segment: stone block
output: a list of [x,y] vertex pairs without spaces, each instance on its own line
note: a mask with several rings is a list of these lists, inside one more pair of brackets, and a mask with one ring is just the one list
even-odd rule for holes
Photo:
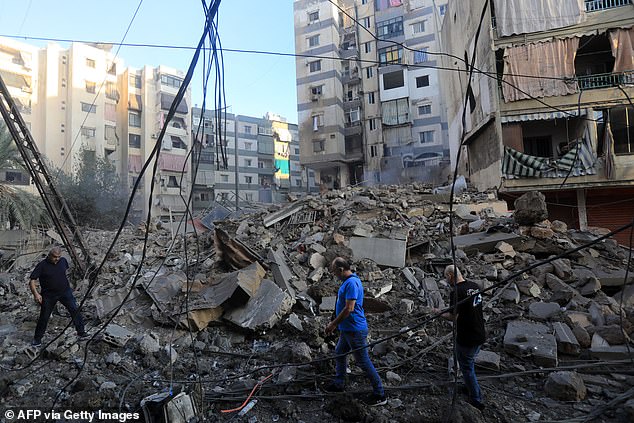
[[515,246],[521,242],[521,237],[513,233],[495,232],[493,233],[480,232],[471,234],[458,236],[454,238],[454,244],[456,248],[461,249],[468,254],[473,252],[490,253],[495,251],[495,246],[500,242],[505,242],[513,246]]
[[542,302],[535,302],[530,304],[529,309],[529,317],[534,320],[545,321],[549,320],[554,317],[559,315],[561,309],[558,303]]
[[358,261],[364,259],[370,259],[379,265],[401,268],[405,267],[405,260],[407,240],[397,240],[382,238],[372,238],[352,237],[350,240],[350,248],[353,253],[353,260]]
[[587,392],[585,385],[581,377],[576,372],[564,371],[560,371],[551,373],[550,373],[544,387],[546,394],[551,398],[561,401],[579,401],[585,399]]
[[525,356],[532,356],[536,364],[551,367],[556,367],[558,362],[557,355],[557,345],[555,337],[550,333],[550,329],[545,325],[526,321],[512,321],[508,323],[504,338],[504,349],[508,353],[522,357]]
[[335,310],[336,303],[337,297],[335,296],[330,296],[328,297],[322,297],[322,299],[321,303],[319,307],[320,312],[327,312]]
[[565,354],[572,355],[580,355],[580,345],[575,336],[573,332],[567,324],[559,322],[554,322],[553,327],[557,344],[558,352]]
[[103,338],[105,342],[109,343],[116,346],[123,347],[128,341],[134,337],[134,333],[123,327],[115,324],[109,324],[104,330],[103,334]]

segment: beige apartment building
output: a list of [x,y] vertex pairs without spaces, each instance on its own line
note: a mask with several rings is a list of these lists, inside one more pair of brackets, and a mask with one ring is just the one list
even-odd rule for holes
[[[542,191],[547,197],[550,218],[562,220],[574,227],[600,226],[614,229],[632,221],[634,214],[634,112],[631,100],[634,96],[634,6],[630,0],[492,0],[486,11],[477,45],[476,34],[485,0],[462,0],[450,2],[442,32],[446,52],[457,57],[472,57],[476,51],[475,71],[463,126],[462,122],[467,84],[467,73],[454,71],[447,90],[452,158],[461,147],[464,153],[459,168],[479,188],[498,188],[501,196],[512,205],[515,198],[528,191]],[[446,66],[466,67],[452,59],[446,61]],[[627,233],[616,238],[627,243]]]
[[[59,169],[72,173],[81,155],[89,154],[106,159],[115,166],[125,187],[130,189],[156,142],[170,106],[183,79],[182,71],[161,66],[154,68],[147,66],[140,70],[124,67],[122,59],[115,58],[110,45],[90,45],[74,42],[68,49],[52,43],[42,49],[8,39],[0,38],[0,73],[14,98],[21,106],[21,110],[41,153],[50,164],[52,170]],[[163,220],[183,214],[185,209],[180,197],[181,192],[188,192],[190,185],[190,166],[185,165],[185,159],[190,146],[189,118],[190,90],[177,108],[175,118],[170,122],[163,142],[152,205],[152,215]],[[146,213],[149,202],[151,175],[147,172],[134,203],[134,218],[139,219]]]
[[438,56],[431,54],[440,50],[439,31],[446,7],[447,0],[339,0],[334,4],[326,0],[294,0],[295,47],[297,55],[296,68],[301,164],[318,172],[317,180],[326,186],[333,187],[360,184],[389,183],[404,183],[413,181],[444,182],[448,174],[449,160],[448,127],[441,92],[441,75],[436,68],[440,62]]

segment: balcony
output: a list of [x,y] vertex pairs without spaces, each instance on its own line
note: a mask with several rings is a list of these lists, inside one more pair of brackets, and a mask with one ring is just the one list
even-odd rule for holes
[[354,67],[351,71],[344,71],[342,74],[342,84],[352,84],[359,83],[361,80],[360,73],[358,67]]
[[345,123],[344,132],[344,136],[349,137],[347,136],[357,135],[362,133],[362,129],[361,121],[354,121],[352,122],[347,122]]
[[609,73],[581,76],[576,77],[580,89],[583,90],[599,89],[604,88],[616,87],[620,85],[630,84],[634,84],[634,71],[627,71],[620,73]]
[[615,8],[630,5],[630,0],[585,0],[585,8],[586,12],[593,12]]

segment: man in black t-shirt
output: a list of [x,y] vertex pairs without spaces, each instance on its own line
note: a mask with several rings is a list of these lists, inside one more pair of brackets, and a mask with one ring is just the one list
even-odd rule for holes
[[[444,275],[450,285],[454,287],[450,297],[450,311],[443,313],[441,317],[455,322],[457,335],[455,350],[455,356],[462,372],[464,381],[469,393],[470,403],[480,410],[484,409],[481,390],[478,383],[474,369],[475,359],[479,352],[482,345],[485,341],[485,331],[482,307],[482,297],[479,286],[473,282],[465,280],[459,270],[452,265],[445,267]],[[454,308],[457,303],[457,313],[454,317]]]
[[[72,292],[66,273],[69,268],[67,260],[61,256],[61,248],[55,247],[50,250],[46,259],[41,261],[32,272],[30,276],[30,288],[36,302],[40,304],[40,313],[33,340],[31,345],[35,347],[41,346],[42,338],[46,330],[50,317],[57,302],[61,302],[68,311],[71,316],[78,335],[82,340],[88,336],[85,331],[83,320]],[[37,291],[36,282],[38,279],[41,290],[41,294]]]

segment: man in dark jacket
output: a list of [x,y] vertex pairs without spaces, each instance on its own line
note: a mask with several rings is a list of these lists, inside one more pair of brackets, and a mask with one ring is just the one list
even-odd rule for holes
[[[483,315],[482,298],[479,286],[474,282],[465,280],[459,270],[452,265],[445,267],[444,275],[448,283],[455,288],[450,297],[450,311],[443,313],[441,317],[455,322],[457,335],[455,350],[455,355],[460,367],[466,387],[469,393],[469,402],[480,410],[484,409],[481,390],[479,386],[475,372],[475,359],[479,352],[482,344],[486,341]],[[453,313],[457,303],[457,315]]]
[[[33,340],[31,344],[34,348],[41,346],[43,336],[46,330],[47,325],[55,306],[58,301],[67,309],[71,317],[78,335],[82,340],[88,337],[85,331],[83,320],[74,297],[66,274],[69,267],[67,260],[61,256],[61,247],[54,247],[50,251],[46,259],[41,261],[32,272],[30,276],[30,288],[36,302],[41,306],[40,313]],[[38,292],[36,283],[39,279],[41,293]]]

